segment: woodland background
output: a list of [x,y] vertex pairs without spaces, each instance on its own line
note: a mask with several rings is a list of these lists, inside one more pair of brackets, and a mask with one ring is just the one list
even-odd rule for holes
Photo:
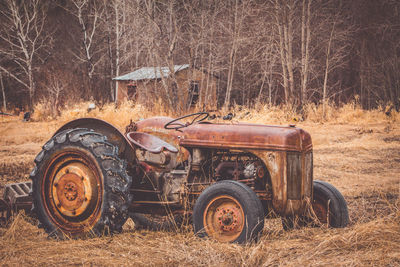
[[[17,108],[34,109],[31,123],[22,122],[22,117],[0,116],[0,193],[5,184],[28,180],[37,154],[53,133],[68,121],[82,117],[95,117],[105,120],[123,131],[129,122],[160,115],[173,117],[180,107],[171,108],[165,99],[150,99],[147,105],[126,101],[117,107],[112,103],[114,86],[111,78],[145,66],[169,66],[188,63],[220,78],[219,105],[227,107],[236,115],[231,123],[241,122],[287,125],[306,113],[307,119],[294,122],[310,133],[313,139],[314,163],[314,177],[332,184],[342,192],[348,204],[350,219],[349,227],[339,229],[308,227],[291,231],[283,231],[280,218],[267,220],[260,241],[250,245],[221,244],[212,240],[197,238],[189,226],[172,232],[156,232],[134,229],[134,223],[129,219],[122,234],[83,240],[66,240],[62,242],[52,239],[29,218],[20,213],[7,227],[0,227],[0,265],[67,266],[75,265],[194,266],[400,266],[400,123],[400,112],[388,112],[399,108],[400,86],[400,21],[398,0],[256,0],[162,0],[56,0],[0,0],[0,109],[12,113]],[[61,109],[59,116],[49,116],[48,110]],[[96,101],[96,109],[88,110],[88,104]]]
[[[43,101],[57,108],[69,103],[89,100],[104,103],[114,101],[114,84],[112,78],[144,66],[170,66],[187,63],[200,69],[206,69],[209,74],[220,78],[220,86],[218,92],[219,105],[227,107],[234,104],[253,107],[259,103],[270,106],[286,104],[301,108],[310,103],[320,104],[329,103],[341,104],[356,100],[364,109],[371,109],[381,106],[391,105],[398,110],[400,95],[400,2],[396,0],[354,0],[350,1],[334,0],[227,0],[223,1],[201,0],[50,0],[46,1],[0,0],[0,70],[1,106],[3,110],[18,108],[32,109],[35,104]],[[162,103],[168,108],[168,100]]]

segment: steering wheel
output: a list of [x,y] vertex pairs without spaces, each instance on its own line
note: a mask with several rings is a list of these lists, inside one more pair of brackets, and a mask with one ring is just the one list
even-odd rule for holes
[[[209,113],[207,112],[196,112],[198,113],[194,113],[182,116],[172,120],[164,125],[164,128],[169,130],[171,129],[175,129],[175,130],[189,126],[196,122],[200,122],[208,118],[209,117]],[[178,121],[185,118],[191,117],[194,116],[193,120],[190,122],[185,123],[187,124],[183,124],[179,122]]]

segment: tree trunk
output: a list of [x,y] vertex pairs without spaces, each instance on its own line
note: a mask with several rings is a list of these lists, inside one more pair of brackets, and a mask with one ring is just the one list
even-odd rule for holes
[[[112,15],[110,15],[110,13],[107,7],[107,2],[106,0],[104,1],[105,11],[105,16],[107,32],[107,44],[108,58],[108,62],[105,61],[104,75],[105,85],[107,89],[105,90],[109,92],[109,99],[107,96],[107,100],[110,99],[113,103],[115,94],[114,91],[114,87],[112,78],[114,77],[114,69],[113,48],[113,43],[112,24],[111,19]],[[115,13],[116,19],[118,14],[117,11],[118,11],[116,7],[118,2],[114,2],[114,6],[116,14]],[[109,72],[107,75],[107,62],[109,68]],[[119,39],[117,35],[116,40]]]
[[[293,59],[293,48],[292,50],[293,44],[293,37],[294,39],[293,33],[292,20],[294,9],[293,11],[294,7],[293,6],[289,6],[288,19],[287,32],[286,36],[287,40],[287,48],[286,46],[287,52],[287,64],[289,77],[290,87],[290,92],[291,98],[293,98],[294,94],[294,80]],[[289,99],[292,105],[294,99],[290,99]]]
[[323,106],[323,118],[325,118],[326,107],[327,99],[327,83],[330,65],[329,66],[329,62],[331,47],[333,36],[335,29],[335,23],[334,21],[331,32],[327,47],[326,57],[325,66],[324,80],[323,89],[323,100],[322,98]]
[[229,58],[229,66],[227,82],[227,86],[224,104],[224,109],[228,109],[230,104],[231,99],[231,95],[233,84],[234,71],[236,64],[236,56],[237,48],[238,44],[237,44],[239,36],[240,28],[240,23],[238,20],[238,13],[239,11],[238,0],[236,0],[235,3],[235,9],[233,25],[233,36],[232,45]]
[[[114,3],[115,15],[115,39],[116,37],[115,46],[115,76],[118,77],[120,72],[120,29],[119,16],[119,12],[118,1],[115,1]],[[115,95],[115,91],[117,90],[113,91],[111,88],[112,91],[110,92]]]
[[32,66],[29,61],[28,67],[28,71],[29,89],[29,108],[31,112],[33,109],[33,101],[35,89],[35,86],[33,77],[33,73]]
[[272,89],[273,85],[272,72],[270,75],[269,83],[268,83],[269,99],[269,107],[273,106],[272,105]]
[[2,77],[2,73],[0,71],[0,83],[2,90],[3,106],[3,107],[4,110],[2,111],[6,112],[7,110],[6,99],[5,90]]
[[361,105],[363,105],[364,97],[365,84],[365,65],[364,61],[366,56],[365,49],[365,40],[363,40],[361,44],[360,59],[360,97],[359,102],[360,100]]
[[310,10],[312,0],[309,0],[306,5],[306,0],[303,0],[302,9],[301,35],[301,63],[302,61],[301,68],[301,86],[300,103],[302,106],[307,103],[308,99],[307,98],[307,88],[308,78],[309,58],[309,54],[310,32],[311,32],[310,27],[310,18],[311,14]]
[[231,93],[233,85],[233,80],[235,64],[236,56],[236,37],[234,37],[234,38],[229,59],[229,68],[228,75],[227,86],[224,104],[224,108],[227,109],[229,108],[231,96]]
[[285,103],[287,104],[289,100],[289,93],[288,76],[286,60],[285,53],[284,40],[283,17],[282,19],[283,15],[280,12],[281,7],[279,5],[279,1],[277,0],[275,1],[276,21],[278,30],[279,40],[279,46],[281,62],[282,70],[283,81],[284,93]]
[[257,99],[256,103],[257,105],[261,104],[261,99],[262,91],[264,86],[267,73],[268,72],[264,71],[263,74],[262,82],[259,90]]

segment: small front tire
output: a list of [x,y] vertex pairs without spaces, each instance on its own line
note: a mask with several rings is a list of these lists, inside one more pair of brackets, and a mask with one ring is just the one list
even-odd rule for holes
[[312,211],[308,211],[308,214],[301,216],[289,216],[282,218],[283,229],[288,230],[309,225],[313,226],[324,225],[334,228],[343,228],[348,225],[349,219],[347,204],[342,194],[332,185],[323,181],[315,180],[313,184],[313,192]]
[[262,203],[254,192],[246,185],[236,181],[226,180],[212,185],[202,192],[195,204],[193,212],[193,222],[195,234],[201,237],[209,237],[220,242],[231,243],[244,243],[255,240],[258,238],[264,226],[264,215]]

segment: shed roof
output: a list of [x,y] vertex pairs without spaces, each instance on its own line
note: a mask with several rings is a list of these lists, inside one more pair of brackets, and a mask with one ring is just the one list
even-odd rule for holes
[[[135,81],[149,79],[158,79],[162,78],[167,77],[170,75],[170,71],[169,67],[143,67],[133,72],[120,76],[113,78],[113,80],[122,81]],[[181,65],[175,65],[174,68],[175,73],[179,71],[183,70],[189,67],[189,64],[185,64]],[[160,68],[161,70],[161,75],[160,72]]]

